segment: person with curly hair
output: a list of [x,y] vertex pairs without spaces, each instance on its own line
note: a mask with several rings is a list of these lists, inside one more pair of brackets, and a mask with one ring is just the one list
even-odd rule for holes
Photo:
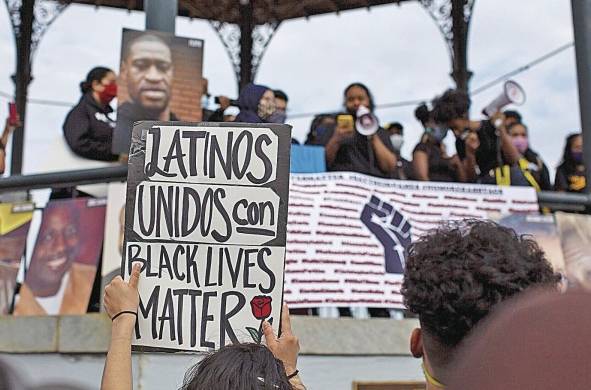
[[487,184],[496,184],[495,169],[505,164],[514,165],[518,163],[521,156],[513,144],[512,139],[507,132],[504,122],[504,115],[499,112],[493,115],[487,120],[477,121],[469,119],[469,111],[471,103],[469,95],[465,91],[449,89],[440,96],[434,99],[432,103],[433,109],[432,115],[435,123],[449,127],[453,132],[456,138],[456,150],[463,163],[468,181],[476,181]]
[[427,390],[444,388],[449,378],[450,367],[454,361],[457,348],[476,325],[498,304],[532,287],[544,287],[556,289],[561,277],[554,272],[543,251],[532,238],[517,235],[513,230],[489,221],[467,220],[462,222],[445,225],[416,241],[409,250],[402,289],[405,304],[410,311],[418,315],[420,327],[412,331],[410,346],[413,357],[423,358],[423,368],[427,383]]

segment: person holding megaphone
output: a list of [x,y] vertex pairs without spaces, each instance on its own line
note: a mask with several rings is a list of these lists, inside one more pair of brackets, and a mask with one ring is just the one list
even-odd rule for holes
[[456,149],[463,165],[467,181],[491,184],[495,183],[496,169],[506,164],[512,166],[518,164],[521,157],[505,127],[503,114],[499,111],[501,106],[492,111],[492,105],[487,106],[489,119],[478,121],[469,119],[470,98],[465,91],[449,89],[440,96],[434,99],[432,104],[433,108],[432,113],[434,122],[451,128],[456,138]]
[[379,177],[390,177],[397,166],[397,158],[389,136],[388,132],[379,126],[377,117],[373,114],[374,104],[372,96],[368,88],[360,83],[353,83],[344,90],[344,106],[347,113],[336,116],[336,127],[329,136],[325,147],[327,167],[331,171],[352,171]]

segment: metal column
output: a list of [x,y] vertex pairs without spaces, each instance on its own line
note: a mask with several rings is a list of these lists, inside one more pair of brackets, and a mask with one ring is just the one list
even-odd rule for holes
[[586,169],[587,193],[591,193],[591,22],[591,1],[587,0],[571,0],[572,9],[575,43],[578,83],[580,112],[582,129],[584,144],[584,157]]
[[17,49],[16,70],[13,80],[15,84],[15,100],[23,126],[15,130],[12,136],[11,160],[10,171],[11,175],[20,175],[22,172],[24,149],[24,128],[25,124],[28,86],[31,80],[31,55],[32,35],[34,15],[35,0],[23,0],[20,9],[20,19],[19,34],[16,44]]
[[472,75],[472,74],[468,69],[467,51],[468,32],[469,25],[466,20],[465,11],[467,0],[452,0],[452,8],[451,12],[453,41],[453,54],[452,58],[453,62],[452,77],[456,83],[457,88],[467,92],[469,88],[469,81]]
[[240,69],[239,90],[240,90],[249,83],[253,81],[253,33],[254,29],[253,14],[253,6],[251,0],[240,0]]
[[154,30],[172,33],[175,34],[175,20],[178,13],[178,0],[144,0],[144,9],[146,16],[146,30]]

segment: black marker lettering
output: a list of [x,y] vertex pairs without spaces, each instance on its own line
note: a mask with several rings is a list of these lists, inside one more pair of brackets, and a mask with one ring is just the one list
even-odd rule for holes
[[258,179],[250,172],[245,176],[254,184],[262,184],[269,180],[273,172],[273,165],[269,158],[265,153],[262,147],[262,142],[264,142],[268,147],[272,142],[271,138],[266,134],[262,134],[256,139],[254,148],[256,156],[260,158],[263,163],[264,167],[264,173],[262,177]]
[[264,294],[268,294],[272,292],[275,288],[276,280],[275,276],[268,266],[267,266],[265,257],[270,256],[272,252],[271,252],[270,248],[264,248],[261,249],[258,253],[257,258],[257,262],[258,266],[262,271],[268,275],[269,279],[269,284],[266,288],[261,284],[258,285],[260,291]]
[[[225,343],[226,332],[230,340],[234,344],[240,343],[239,342],[231,325],[229,320],[239,312],[244,306],[246,302],[244,295],[239,292],[233,291],[228,291],[223,293],[221,299],[220,333],[220,347],[225,346],[226,342]],[[235,296],[239,300],[231,311],[227,312],[227,301],[230,296]]]
[[170,170],[171,161],[176,160],[177,165],[180,172],[184,179],[187,177],[187,174],[183,159],[186,155],[182,151],[182,146],[180,138],[180,131],[176,130],[171,144],[168,152],[167,156],[163,158],[165,162],[164,169],[168,173]]
[[218,292],[207,292],[203,294],[203,301],[201,321],[201,329],[200,346],[202,347],[215,348],[215,343],[206,341],[206,337],[207,323],[213,321],[214,317],[208,313],[209,305],[209,301],[211,297],[216,297]]

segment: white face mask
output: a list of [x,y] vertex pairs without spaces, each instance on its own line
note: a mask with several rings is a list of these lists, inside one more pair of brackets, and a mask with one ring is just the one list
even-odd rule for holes
[[391,135],[390,136],[390,140],[395,150],[399,152],[401,149],[404,142],[403,136],[400,134],[393,134]]
[[201,98],[201,108],[204,109],[208,109],[209,107],[209,96],[205,94],[203,94]]

